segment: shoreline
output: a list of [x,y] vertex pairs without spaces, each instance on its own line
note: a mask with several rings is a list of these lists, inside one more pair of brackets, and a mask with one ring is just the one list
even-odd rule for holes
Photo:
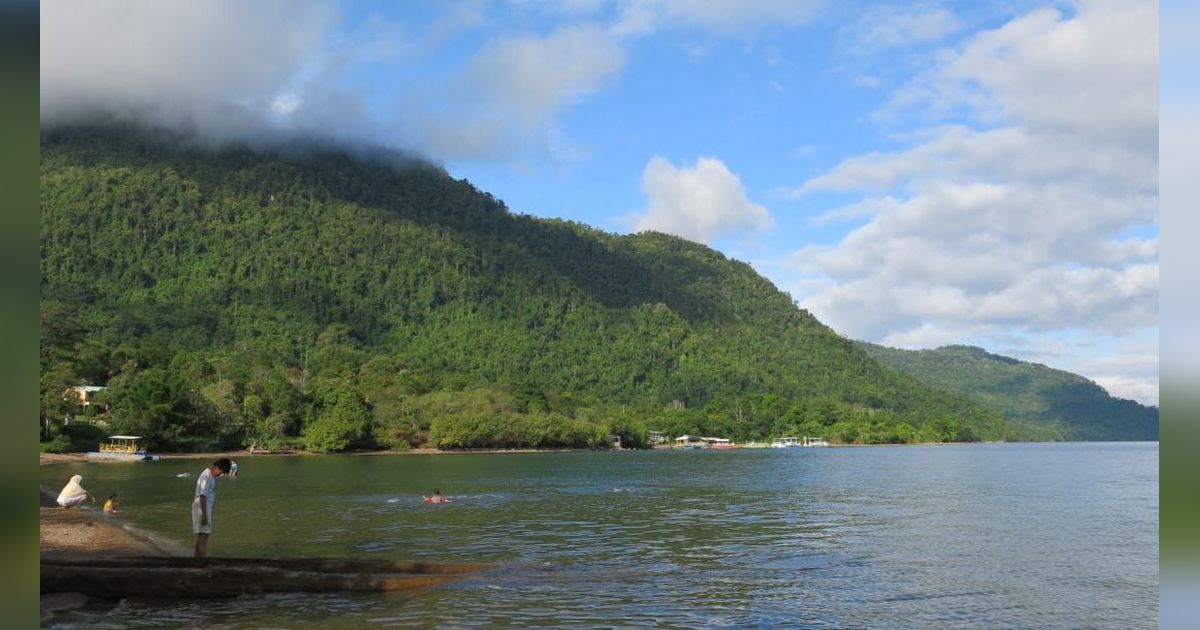
[[[236,460],[241,457],[312,457],[334,455],[363,456],[447,455],[494,454],[542,453],[565,452],[586,452],[594,449],[536,449],[532,448],[514,449],[480,449],[444,450],[428,448],[430,449],[412,449],[404,451],[381,450],[347,451],[332,453],[319,453],[304,451],[266,452],[251,452],[246,450],[232,451],[208,452],[156,453],[160,461],[176,459],[216,459],[224,457]],[[99,461],[89,458],[85,452],[62,453],[50,453],[40,452],[39,457],[39,465]]]
[[67,509],[57,505],[54,494],[42,487],[40,491],[39,529],[40,533],[40,556],[45,557],[97,558],[110,558],[116,556],[164,556],[185,555],[190,552],[190,547],[182,542],[163,539],[148,532],[141,531],[126,522],[119,514],[107,514],[91,506]]
[[[319,453],[304,451],[267,452],[261,451],[251,452],[247,450],[208,452],[186,452],[157,454],[160,460],[185,459],[215,459],[225,457],[235,460],[240,457],[308,457],[334,455],[365,456],[448,455],[544,453],[579,452],[588,452],[596,450],[632,451],[641,450],[697,450],[673,446],[657,446],[644,449],[595,449],[573,448],[542,449],[534,448],[441,450],[434,448],[419,448],[401,451],[379,450],[348,451],[333,453]],[[1088,441],[1069,440],[1060,442],[1048,441],[1030,441],[930,442],[865,444],[831,444],[826,447],[796,447],[801,448],[846,448],[967,445],[976,444],[1045,444],[1078,442],[1083,443]],[[88,458],[86,452],[60,453],[39,452],[39,465],[97,461]],[[740,445],[726,449],[718,448],[712,450],[766,450],[769,446],[748,446]]]
[[[211,458],[215,459],[226,457],[233,459],[239,457],[256,456],[290,457],[297,456],[309,456],[315,454],[302,451],[274,453],[260,452],[253,453],[243,450],[241,451],[204,452],[169,453],[157,454],[160,460],[179,459],[204,459]],[[39,465],[81,462],[94,462],[98,460],[89,459],[86,452],[60,453],[50,453],[40,452],[39,457]]]
[[[119,514],[111,515],[90,507],[66,509],[57,505],[55,495],[41,488],[39,523],[39,560],[55,559],[94,560],[144,556],[161,557],[190,555],[189,545],[175,541],[161,540],[146,532],[140,531],[125,523]],[[39,599],[40,619],[43,624],[53,621],[61,615],[86,606],[92,599],[79,593],[41,593]]]

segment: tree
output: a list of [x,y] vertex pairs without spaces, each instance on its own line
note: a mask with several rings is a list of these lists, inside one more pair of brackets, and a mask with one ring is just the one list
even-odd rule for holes
[[342,381],[324,382],[319,388],[319,410],[316,418],[305,427],[303,436],[306,449],[318,452],[332,452],[345,450],[350,447],[363,445],[370,435],[370,413],[360,394],[350,385]]

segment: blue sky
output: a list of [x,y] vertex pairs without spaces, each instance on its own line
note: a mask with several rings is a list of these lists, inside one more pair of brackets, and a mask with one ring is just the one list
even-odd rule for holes
[[160,3],[116,0],[104,3],[47,3],[42,8],[42,119],[50,123],[100,108],[166,125],[187,124],[218,140],[252,137],[268,128],[394,146],[422,154],[501,199],[515,212],[571,219],[618,233],[655,229],[703,242],[750,264],[843,335],[912,349],[963,343],[1086,375],[1121,397],[1158,404],[1158,4],[1148,0],[1090,0],[1078,2],[822,2],[818,0],[503,0],[429,3],[234,1]]

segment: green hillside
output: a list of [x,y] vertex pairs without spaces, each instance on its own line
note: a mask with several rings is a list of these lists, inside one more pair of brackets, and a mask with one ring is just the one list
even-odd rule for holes
[[51,426],[70,409],[60,394],[68,384],[102,384],[113,430],[148,435],[156,449],[300,443],[313,450],[431,445],[443,448],[597,446],[616,433],[628,444],[644,444],[648,430],[750,439],[786,434],[824,435],[841,442],[1013,439],[1038,435],[958,394],[947,393],[879,365],[854,343],[833,333],[746,265],[701,245],[658,233],[617,236],[575,223],[512,214],[501,201],[432,165],[391,153],[357,154],[311,145],[260,151],[243,148],[201,150],[174,136],[110,126],[43,130],[41,178],[42,360],[43,421]]
[[881,363],[911,375],[933,386],[967,394],[989,408],[1001,412],[1008,419],[1050,429],[1068,440],[1158,440],[1159,410],[1128,400],[1113,398],[1099,385],[1078,375],[989,353],[980,348],[967,346],[947,346],[932,350],[910,351],[889,348],[863,342],[859,344]]

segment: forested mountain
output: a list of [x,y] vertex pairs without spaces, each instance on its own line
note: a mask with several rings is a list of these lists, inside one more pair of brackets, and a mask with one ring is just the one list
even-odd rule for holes
[[861,342],[861,346],[882,363],[911,375],[933,386],[967,394],[987,407],[1000,412],[1008,419],[1044,427],[1069,440],[1158,440],[1159,410],[1128,400],[1113,398],[1097,384],[1079,375],[990,353],[978,347],[955,345],[930,350],[908,351]]
[[69,410],[60,393],[71,384],[106,385],[99,399],[111,406],[112,430],[151,436],[152,447],[199,449],[256,442],[260,447],[292,442],[317,450],[430,444],[444,448],[601,445],[611,433],[629,444],[643,444],[648,430],[723,436],[740,440],[786,434],[822,435],[841,442],[892,442],[1049,437],[957,394],[943,392],[877,363],[852,342],[837,335],[744,264],[703,246],[659,233],[618,236],[575,223],[512,214],[502,202],[432,165],[396,154],[341,151],[319,145],[205,150],[171,134],[110,125],[42,130],[41,247],[43,420],[57,419]]

